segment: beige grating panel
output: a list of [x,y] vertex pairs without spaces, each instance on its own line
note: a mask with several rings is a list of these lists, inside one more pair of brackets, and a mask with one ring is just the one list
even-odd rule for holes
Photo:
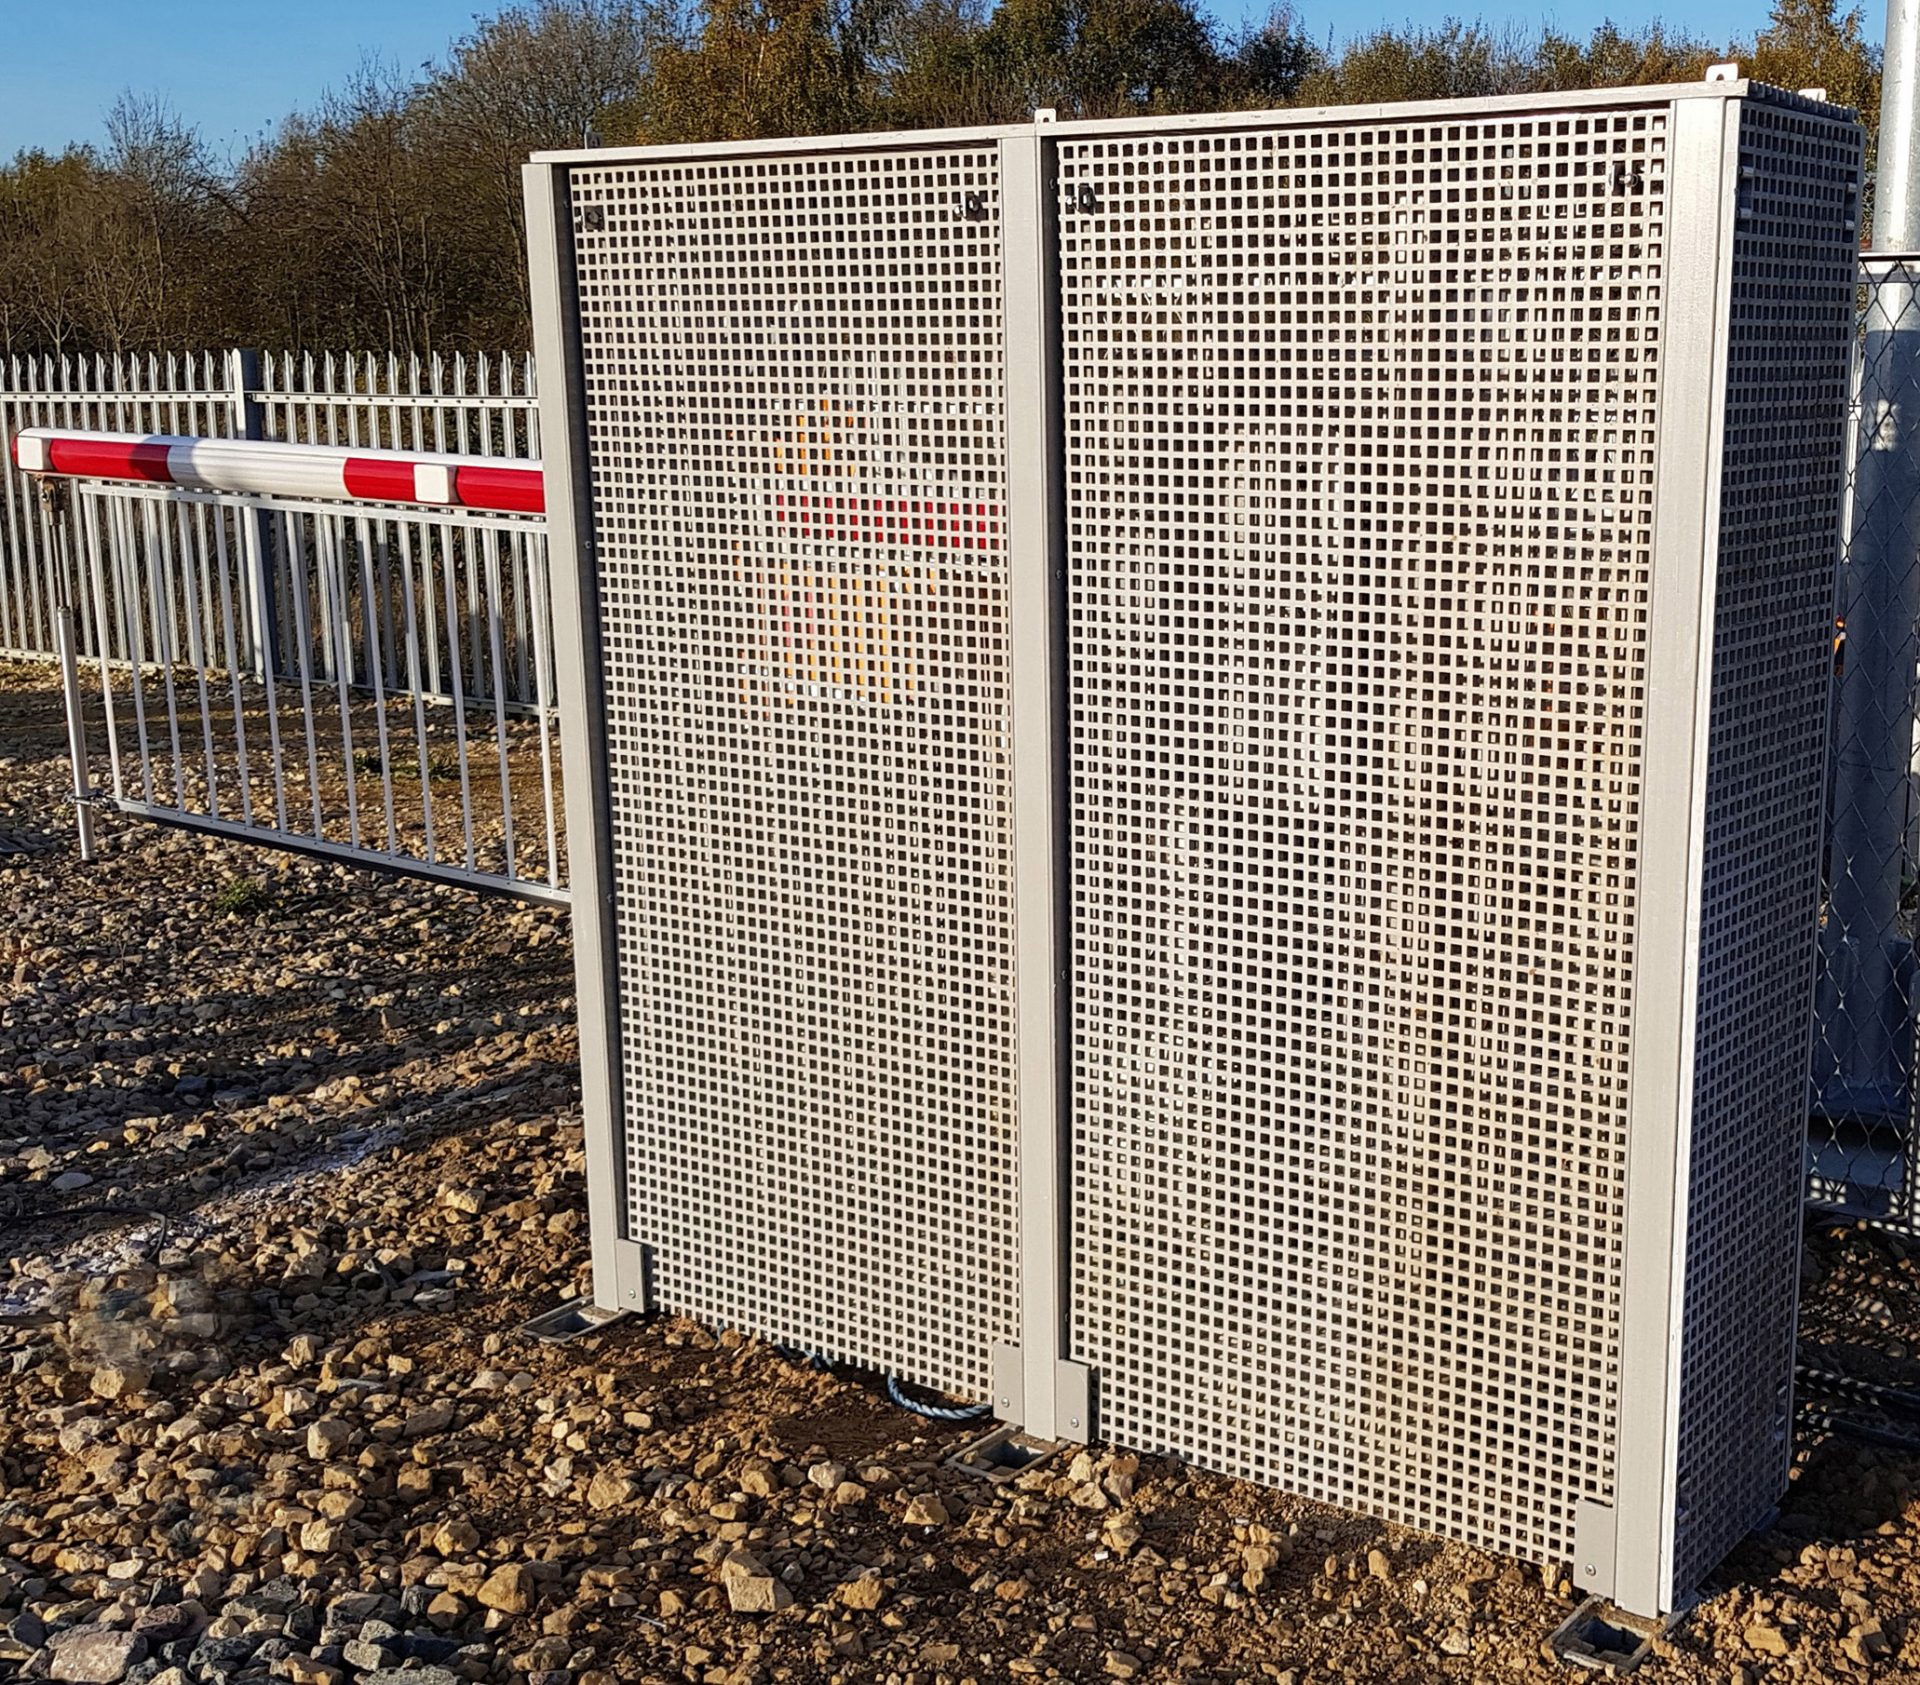
[[992,1341],[1017,1339],[1007,589],[997,154],[991,144],[925,149],[572,167],[590,492],[601,594],[631,1233],[652,1248],[661,1305],[983,1397]]
[[1617,1414],[1628,1036],[1660,310],[1666,106],[1062,140],[1060,174],[1073,838],[1073,1351],[1099,1373],[1104,1435],[1535,1559],[1568,1559],[1575,1500],[1610,1501]]
[[1734,238],[1714,642],[1675,1504],[1675,1589],[1687,1591],[1777,1502],[1787,1485],[1797,1272],[1805,1186],[1802,1158],[1834,590],[1857,263],[1854,235],[1861,134],[1851,124],[1783,97],[1778,105],[1749,99],[1739,107],[1741,190]]

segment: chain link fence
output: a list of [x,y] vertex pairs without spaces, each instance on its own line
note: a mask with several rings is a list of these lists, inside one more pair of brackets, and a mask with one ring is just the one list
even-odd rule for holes
[[1920,849],[1920,804],[1916,804],[1916,672],[1920,663],[1920,257],[1863,259],[1849,483],[1835,645],[1828,857],[1816,1014],[1809,1151],[1810,1195],[1816,1204],[1913,1228],[1920,1222],[1920,1159],[1914,1133],[1913,937]]

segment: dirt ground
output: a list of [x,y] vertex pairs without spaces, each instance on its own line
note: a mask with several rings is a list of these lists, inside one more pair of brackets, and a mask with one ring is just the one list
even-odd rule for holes
[[[0,662],[0,1678],[386,1684],[831,1681],[956,1685],[1016,1679],[1281,1682],[1577,1679],[1542,1646],[1575,1601],[1559,1570],[1505,1560],[1173,1465],[1097,1448],[993,1485],[943,1465],[977,1427],[933,1423],[895,1408],[874,1376],[818,1372],[764,1345],[676,1321],[627,1322],[566,1346],[535,1345],[514,1330],[588,1278],[565,915],[116,821],[98,865],[80,865],[68,835],[56,694],[43,669]],[[1920,1457],[1810,1429],[1777,1525],[1746,1543],[1635,1677],[1650,1682],[1920,1679]],[[1920,1261],[1883,1232],[1810,1229],[1803,1337],[1825,1366],[1920,1390]]]

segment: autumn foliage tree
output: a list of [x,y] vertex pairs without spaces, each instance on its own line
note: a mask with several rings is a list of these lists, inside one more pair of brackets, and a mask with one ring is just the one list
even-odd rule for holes
[[1767,27],[1752,42],[1712,43],[1681,28],[1514,31],[1464,21],[1359,31],[1337,47],[1284,1],[1257,23],[1231,31],[1193,0],[524,0],[480,22],[419,76],[371,64],[230,165],[216,165],[199,137],[159,103],[125,98],[109,116],[105,145],[22,154],[0,169],[0,354],[189,349],[223,344],[322,345],[415,352],[520,349],[528,336],[520,165],[530,151],[583,142],[682,142],[1016,121],[1047,105],[1070,117],[1448,98],[1694,80],[1716,59],[1740,59],[1756,77],[1792,88],[1816,86],[1861,111],[1871,137],[1880,94],[1880,52],[1865,39],[1861,15],[1830,0],[1777,0]]

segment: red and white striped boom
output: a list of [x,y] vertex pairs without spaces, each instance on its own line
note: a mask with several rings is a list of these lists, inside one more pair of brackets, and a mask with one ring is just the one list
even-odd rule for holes
[[30,428],[18,431],[12,441],[13,461],[24,473],[146,482],[200,491],[452,507],[495,513],[545,513],[542,465],[536,461],[260,441]]

